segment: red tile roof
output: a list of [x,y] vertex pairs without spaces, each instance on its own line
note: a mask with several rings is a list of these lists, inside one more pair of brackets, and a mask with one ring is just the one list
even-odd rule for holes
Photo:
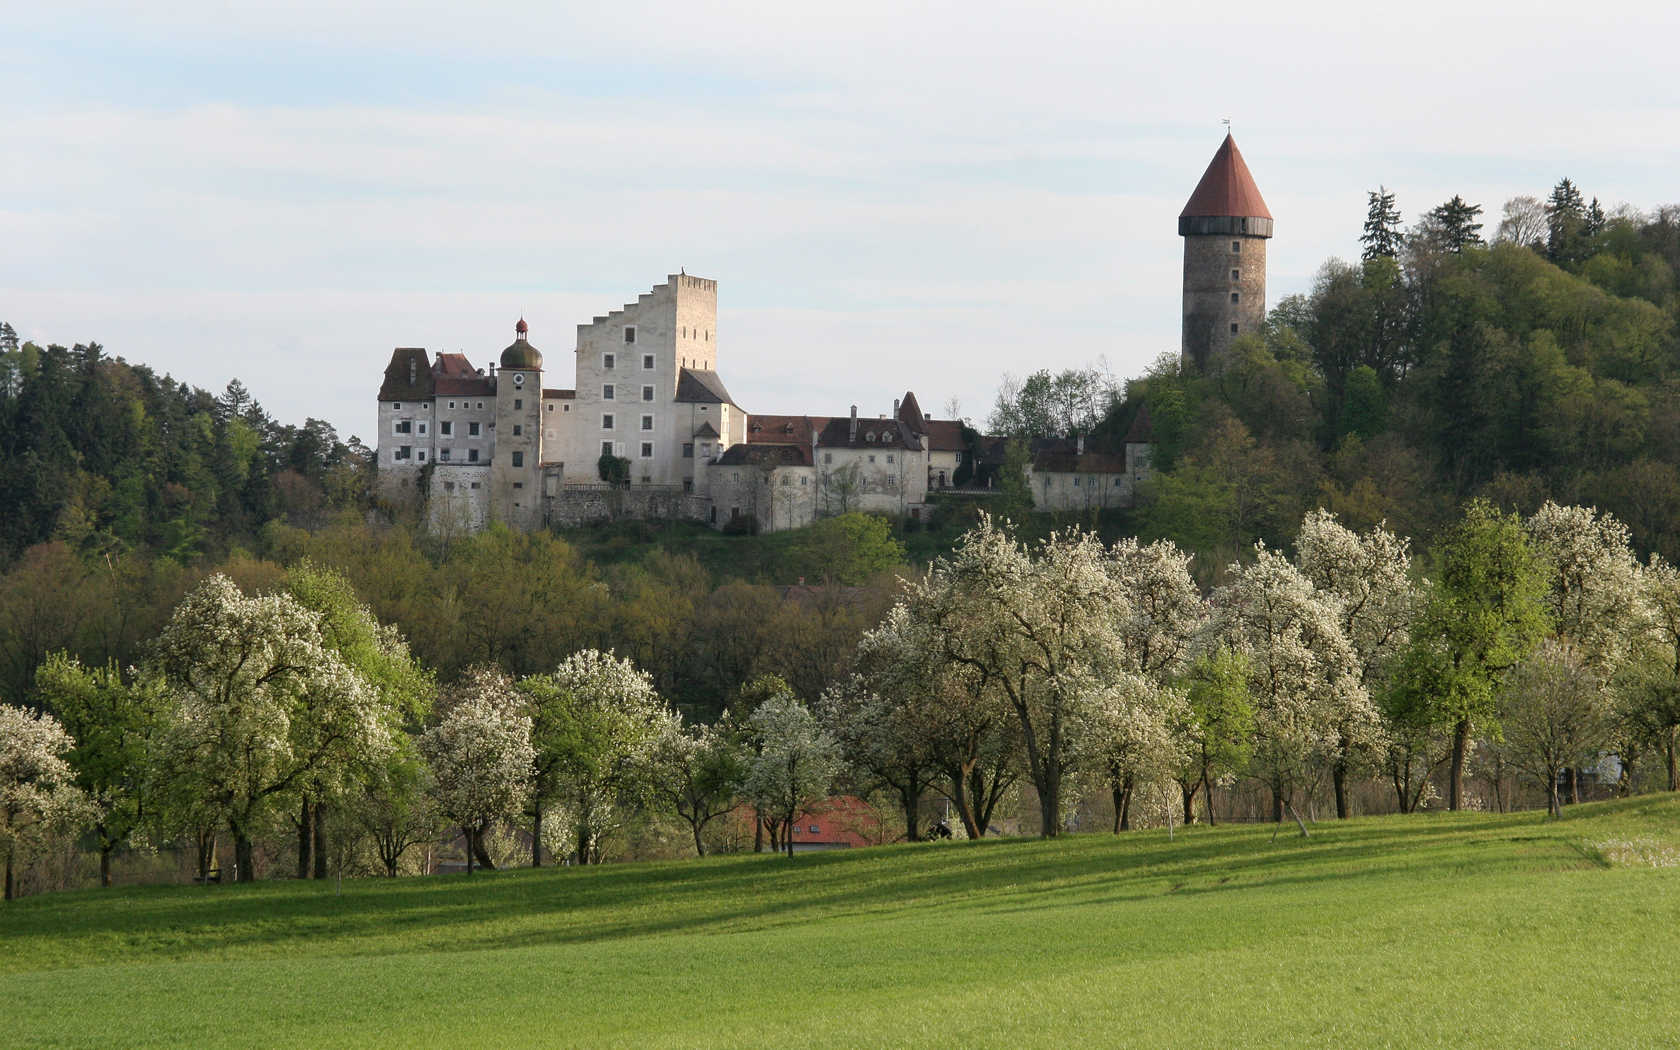
[[1180,217],[1253,217],[1272,218],[1248,168],[1231,135],[1227,134],[1182,212]]

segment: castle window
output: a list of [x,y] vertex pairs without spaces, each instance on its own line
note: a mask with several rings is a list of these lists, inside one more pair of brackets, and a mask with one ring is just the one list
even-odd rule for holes
[[484,407],[484,403],[479,401],[476,405],[477,410],[482,410]]
[[1240,296],[1239,292],[1234,291],[1230,293],[1230,300],[1233,304],[1239,302]]
[[447,492],[453,492],[455,488],[455,483],[446,481],[443,486],[444,490]]
[[511,455],[511,465],[516,468],[523,467],[523,453],[520,451],[514,451]]
[[427,433],[427,424],[421,421],[418,425],[418,433],[423,435]]
[[616,366],[616,355],[613,353],[604,353],[602,356],[602,367],[606,370],[613,370]]
[[394,460],[408,460],[411,456],[412,450],[411,446],[404,445],[398,448],[393,457]]
[[887,454],[886,459],[886,463],[890,465],[895,463],[895,458],[894,454]]
[[393,410],[401,410],[402,406],[401,402],[393,402],[392,405]]
[[469,488],[472,490],[479,490],[481,486],[481,482],[470,482]]
[[393,434],[406,434],[412,432],[412,421],[408,420],[393,421]]
[[1238,323],[1232,322],[1230,326],[1230,331],[1232,335],[1238,334],[1239,328]]
[[652,402],[654,399],[654,394],[655,388],[651,385],[644,385],[642,388],[642,400],[645,402]]
[[642,358],[642,368],[645,370],[652,370],[655,366],[655,359],[653,354],[644,354]]
[[642,414],[640,422],[640,429],[644,431],[651,431],[654,427],[654,417],[649,414]]
[[604,384],[602,388],[602,394],[603,400],[615,400],[615,388],[613,384]]
[[800,482],[801,486],[807,486],[809,478],[801,475]]
[[634,344],[636,340],[636,330],[635,326],[625,326],[624,331],[624,344]]
[[479,462],[479,450],[475,448],[468,450],[468,462]]
[[887,485],[890,487],[896,487],[897,481],[896,475],[890,474],[887,477]]
[[522,424],[515,424],[513,427],[513,436],[522,436]]
[[440,435],[445,436],[452,436],[452,421],[440,421]]
[[685,477],[683,480],[683,490],[686,495],[693,492],[693,477]]
[[515,398],[513,404],[514,410],[522,410],[522,398]]
[[614,417],[611,413],[602,415],[602,430],[611,430],[615,428],[615,422]]
[[481,423],[477,421],[468,421],[468,437],[476,437],[480,436]]
[[1120,487],[1123,479],[1119,477],[1115,477],[1112,482],[1113,487]]
[[[517,490],[523,488],[523,482],[514,482],[512,487]],[[515,465],[518,466],[517,462]]]
[[1241,241],[1233,240],[1231,250],[1233,254],[1240,254]]
[[554,405],[551,403],[546,406],[546,410],[551,413],[554,411]]
[[614,452],[614,446],[612,441],[603,441],[601,444],[601,454],[605,456],[611,456]]
[[825,452],[824,455],[823,462],[826,464],[832,464],[832,452]]
[[694,454],[694,442],[682,443],[682,458],[693,458]]
[[426,458],[426,453],[424,450],[420,450],[417,455],[418,461],[421,462],[425,462]]
[[874,455],[870,454],[867,458],[868,463],[872,464],[875,463],[876,459]]
[[1236,281],[1240,279],[1240,271],[1237,269],[1231,269],[1231,280]]
[[1081,487],[1081,479],[1079,476],[1075,475],[1072,480],[1074,487]]
[[445,448],[439,451],[438,456],[439,460],[444,461],[449,461],[451,457],[451,449]]
[[456,402],[450,400],[448,408],[455,409],[456,407]]
[[652,458],[654,454],[654,446],[652,442],[642,442],[640,445],[640,457],[645,459]]

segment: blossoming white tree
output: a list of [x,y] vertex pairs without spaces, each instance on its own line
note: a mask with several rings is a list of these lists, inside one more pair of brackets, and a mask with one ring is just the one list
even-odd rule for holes
[[15,893],[14,861],[21,852],[51,830],[69,828],[92,813],[84,793],[73,784],[73,770],[66,757],[74,746],[71,737],[53,717],[0,703],[0,852],[4,853],[4,900],[12,900]]
[[538,842],[540,838],[541,807],[546,803],[559,805],[571,820],[575,864],[599,862],[602,837],[622,824],[624,817],[644,801],[649,790],[654,751],[659,742],[680,726],[676,716],[657,692],[650,676],[609,652],[588,649],[572,654],[551,673],[529,676],[518,685],[524,708],[532,721],[536,776],[533,799]]
[[962,537],[949,559],[942,559],[926,578],[910,586],[908,601],[928,613],[942,657],[964,667],[1004,695],[1017,720],[1029,774],[1039,797],[1041,834],[1048,837],[1059,833],[1065,783],[1078,759],[1073,747],[1085,710],[1102,690],[1127,670],[1126,652],[1113,608],[1122,601],[1105,548],[1093,534],[1076,531],[1055,533],[1031,551],[1017,540],[1012,529],[983,516],[981,524]]
[[498,670],[479,668],[468,672],[447,697],[443,717],[421,739],[421,749],[432,770],[435,796],[442,812],[461,828],[466,839],[468,874],[472,873],[474,860],[491,867],[482,839],[492,821],[513,816],[523,808],[530,795],[534,756],[531,719],[521,712],[510,681]]
[[[1381,691],[1409,641],[1410,626],[1421,604],[1420,589],[1412,578],[1409,543],[1379,525],[1360,535],[1340,524],[1330,512],[1319,508],[1306,515],[1296,540],[1296,563],[1318,592],[1333,595],[1339,600],[1338,622],[1357,659],[1356,675],[1368,694]],[[1359,726],[1343,726],[1332,762],[1332,777],[1337,817],[1348,817],[1347,777],[1364,747],[1376,744],[1375,738],[1358,733]],[[1400,790],[1403,807],[1407,792]]]
[[1628,656],[1639,627],[1648,617],[1638,562],[1631,549],[1629,528],[1612,516],[1587,507],[1562,505],[1549,501],[1524,523],[1530,538],[1546,563],[1548,588],[1544,600],[1554,635],[1564,642],[1599,680],[1607,682]]
[[1297,788],[1310,780],[1315,763],[1334,756],[1345,733],[1356,741],[1375,740],[1379,719],[1359,679],[1357,655],[1342,629],[1340,598],[1315,589],[1310,580],[1278,553],[1261,546],[1253,563],[1232,565],[1229,582],[1215,591],[1208,636],[1210,647],[1224,643],[1246,658],[1256,737],[1253,752],[1254,771],[1273,791],[1273,821],[1281,821],[1286,808],[1293,813],[1292,796]]
[[790,859],[794,853],[792,826],[809,807],[827,797],[843,765],[839,745],[824,729],[814,714],[791,692],[782,692],[768,698],[750,716],[749,727],[759,743],[756,753],[749,759],[744,792],[762,812],[774,814],[783,828],[782,839]]
[[323,641],[320,617],[288,595],[245,596],[226,575],[210,576],[180,603],[159,639],[157,660],[170,695],[166,727],[160,738],[163,775],[175,782],[183,796],[221,817],[234,837],[238,880],[254,880],[252,835],[278,799],[292,797],[308,782],[327,775],[333,766],[386,752],[394,727],[381,713],[376,692]]

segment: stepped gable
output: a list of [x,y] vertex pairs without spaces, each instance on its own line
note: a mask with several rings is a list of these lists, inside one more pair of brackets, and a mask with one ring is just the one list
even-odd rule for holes
[[385,371],[383,380],[378,396],[379,401],[429,400],[434,394],[434,376],[428,352],[422,348],[406,348],[400,347],[395,349]]
[[1232,136],[1228,133],[1181,213],[1180,219],[1219,217],[1272,219],[1271,215],[1249,170]]
[[709,370],[685,368],[680,369],[674,400],[679,403],[705,403],[726,404],[738,408],[716,372]]

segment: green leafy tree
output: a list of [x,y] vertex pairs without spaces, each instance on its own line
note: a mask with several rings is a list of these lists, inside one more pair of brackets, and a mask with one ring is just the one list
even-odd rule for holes
[[743,730],[726,713],[717,723],[672,727],[659,738],[652,752],[650,782],[654,795],[689,826],[697,856],[706,855],[705,829],[714,820],[731,812],[737,804],[747,772],[747,753]]
[[882,573],[898,568],[906,560],[905,548],[892,534],[890,525],[884,517],[854,511],[818,521],[800,533],[798,541],[788,553],[789,574],[846,585],[859,585]]
[[1201,788],[1209,826],[1215,825],[1212,791],[1215,785],[1228,785],[1247,769],[1252,753],[1255,714],[1248,688],[1249,665],[1245,657],[1238,651],[1221,645],[1195,659],[1183,677],[1187,709],[1179,731],[1187,746],[1188,759],[1182,766],[1178,777],[1186,799],[1186,823],[1190,819],[1195,787]]
[[37,690],[43,705],[54,712],[78,745],[68,756],[77,784],[96,808],[94,828],[99,856],[100,886],[111,886],[111,855],[139,829],[147,808],[144,804],[151,741],[165,704],[162,684],[156,677],[142,674],[126,678],[115,664],[99,668],[86,667],[77,659],[63,652],[52,655],[37,673]]
[[1412,640],[1400,670],[1397,688],[1409,694],[1401,703],[1427,707],[1437,721],[1451,729],[1448,806],[1455,811],[1462,807],[1464,766],[1474,729],[1497,729],[1497,691],[1505,676],[1534,649],[1550,628],[1544,605],[1548,584],[1544,560],[1530,545],[1521,519],[1479,500],[1469,503],[1462,519],[1446,531],[1435,550],[1435,571],[1429,598],[1412,629]]

